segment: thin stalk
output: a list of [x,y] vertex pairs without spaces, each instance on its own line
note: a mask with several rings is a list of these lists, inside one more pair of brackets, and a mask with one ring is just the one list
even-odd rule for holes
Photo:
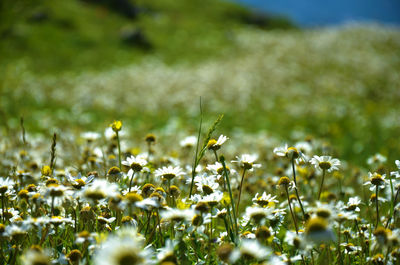
[[[235,225],[237,223],[232,220],[232,216],[231,212],[230,207],[231,206],[227,205],[227,210],[229,218],[228,221],[229,219],[229,224],[231,225],[231,229],[232,231],[234,227]],[[238,231],[236,226],[235,230],[236,236],[238,235]],[[235,213],[233,212],[235,212],[233,208],[232,208],[233,210],[232,211],[235,216]]]
[[328,262],[328,264],[331,264],[330,259],[331,259],[330,255],[331,257],[330,253],[331,255],[330,250],[330,244],[328,243],[326,247],[327,247]]
[[339,264],[343,264],[343,260],[342,259],[340,247],[341,235],[341,224],[339,221],[338,230],[338,246],[337,248],[338,252]]
[[216,150],[213,150],[213,152],[215,156],[216,162],[219,162],[217,152]]
[[286,196],[287,194],[288,203],[291,215],[295,226],[296,232],[297,235],[298,233],[298,228],[296,220],[294,214],[292,210],[291,204],[289,196],[288,188],[289,187],[285,186]]
[[[213,222],[212,213],[213,207],[210,207],[211,220],[210,221],[210,243],[212,242],[213,232]],[[211,246],[210,244],[210,248],[211,250]]]
[[[168,183],[167,181],[168,187],[168,196],[169,204],[171,204],[171,207],[172,205],[171,196],[172,198],[171,193],[171,188],[170,190],[171,184],[171,179],[168,179]],[[168,204],[168,201],[167,202]]]
[[5,210],[5,195],[3,192],[2,197],[2,214],[3,224],[5,224],[5,214],[4,216]]
[[[217,150],[214,150],[213,148],[213,152],[215,156],[216,162],[220,162],[219,161],[217,153]],[[226,185],[225,178],[223,178],[223,190],[226,191]]]
[[364,240],[364,236],[359,227],[357,219],[353,220],[355,221],[355,225],[359,235],[358,237],[359,241],[359,243],[362,247],[362,251],[363,250],[361,253],[363,256],[365,251],[366,253],[366,248]]
[[224,222],[226,230],[231,239],[232,243],[233,242],[235,241],[234,236],[231,229],[230,228],[226,219],[226,217],[223,217]]
[[377,220],[375,228],[376,227],[377,229],[379,222],[379,208],[378,197],[379,187],[380,186],[376,185],[376,209]]
[[128,191],[130,192],[131,190],[133,179],[135,175],[136,172],[133,172],[133,173],[130,180],[129,189]]
[[321,182],[318,195],[318,200],[320,200],[320,196],[321,194],[324,181],[325,175],[325,171],[327,170],[323,169],[323,173]]
[[391,172],[389,171],[387,175],[388,175],[389,179],[390,186],[391,196],[391,200],[392,198],[391,202],[390,215],[394,214],[393,213],[395,201],[394,199],[393,201],[394,197],[394,191],[392,179]]
[[52,175],[55,167],[56,148],[57,141],[56,143],[57,136],[55,132],[53,135],[53,136],[51,148],[51,154],[50,163],[51,173]]
[[22,140],[24,147],[26,147],[26,143],[25,130],[24,123],[24,119],[22,116],[20,119],[20,123],[22,131]]
[[51,201],[51,210],[50,217],[54,215],[54,212],[53,214],[54,210],[54,202],[55,198],[56,197],[52,196]]
[[120,142],[119,133],[120,132],[116,131],[117,142],[118,150],[119,166],[119,167],[122,171],[121,157],[121,153]]
[[158,226],[159,230],[160,240],[161,245],[163,245],[163,237],[161,225],[160,223],[159,210],[157,210],[157,218]]
[[148,228],[149,230],[150,223],[151,219],[150,221],[151,213],[153,211],[149,210],[151,211],[148,211],[147,218],[147,225],[145,231],[145,238],[147,236]]
[[[230,185],[229,176],[226,168],[225,159],[222,155],[220,158],[220,160],[224,170],[225,179],[227,184],[229,193],[232,206],[232,210],[234,219],[235,230],[236,234],[236,239],[238,236],[238,230],[236,214],[234,208],[235,210],[235,205],[231,189]],[[230,212],[228,206],[228,212]]]
[[[387,221],[386,226],[385,224],[385,228],[387,228],[391,220],[392,216],[394,216],[396,213],[396,209],[394,209],[393,212],[394,213],[390,215],[388,220]],[[397,189],[396,196],[394,198],[393,204],[394,206],[397,200],[397,198],[399,194],[400,189]]]
[[147,143],[148,147],[148,159],[150,162],[151,150],[151,143],[149,142]]
[[338,180],[339,190],[339,195],[341,199],[343,197],[343,193],[342,188],[341,178],[339,176]]
[[311,252],[310,250],[312,264],[313,265],[315,264],[314,259],[313,251],[311,248]]
[[174,221],[171,221],[170,232],[170,239],[172,240],[174,237]]
[[192,169],[192,179],[190,188],[189,197],[190,198],[192,194],[194,183],[195,174],[195,170],[197,166],[198,162],[198,155],[200,139],[201,132],[202,126],[202,122],[203,116],[202,109],[201,96],[200,98],[200,122],[199,127],[195,153],[194,161]]
[[242,188],[244,180],[246,169],[247,168],[243,168],[243,171],[241,180],[239,190],[238,202],[236,206],[236,216],[240,215],[239,214],[239,208],[241,196]]
[[296,173],[294,159],[294,157],[291,161],[292,167],[293,177],[295,185],[295,188],[296,196],[299,202],[300,207],[302,211],[304,221],[305,219],[306,221],[306,217],[304,209],[300,198],[297,186]]

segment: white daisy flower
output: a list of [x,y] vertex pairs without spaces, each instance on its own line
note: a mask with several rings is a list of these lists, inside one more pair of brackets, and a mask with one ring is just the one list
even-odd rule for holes
[[333,158],[330,156],[318,156],[314,155],[313,158],[310,159],[310,163],[318,170],[323,171],[321,170],[326,170],[327,172],[331,172],[335,170],[339,170],[338,166],[342,165],[341,164],[339,159]]
[[372,173],[370,172],[368,173],[370,180],[364,183],[364,185],[370,185],[370,188],[368,188],[372,191],[375,191],[377,186],[379,189],[383,189],[388,182],[385,178],[386,176],[385,174],[381,175],[378,173]]
[[363,249],[359,246],[355,246],[354,244],[350,243],[345,243],[345,242],[340,244],[343,249],[344,249],[344,253],[347,254],[353,255],[358,253]]
[[11,192],[12,189],[13,191],[13,187],[15,184],[15,182],[11,179],[9,177],[5,178],[1,177],[0,180],[0,194],[3,194]]
[[223,135],[219,135],[221,136],[217,139],[219,140],[211,139],[209,140],[207,144],[207,148],[214,151],[219,150],[224,142],[229,139],[229,138]]
[[261,164],[254,164],[254,162],[258,159],[258,155],[254,154],[244,154],[239,157],[240,156],[236,156],[237,160],[233,160],[230,162],[239,164],[240,167],[245,169],[246,170],[253,171],[254,168],[260,168],[261,166]]
[[145,160],[143,156],[129,156],[126,161],[122,161],[122,164],[130,168],[128,172],[128,176],[131,177],[136,172],[140,172],[147,163],[146,158]]
[[72,176],[68,171],[65,176],[66,176],[67,181],[76,189],[80,189],[89,183],[90,183],[94,180],[95,176],[93,175],[87,176],[89,177],[83,176],[83,178],[80,172],[77,176]]
[[[220,176],[223,174],[224,174],[224,170],[223,165],[219,162],[214,163],[216,164],[207,165],[206,169],[210,171],[214,174]],[[226,166],[226,169],[229,174],[230,168]]]
[[195,146],[197,142],[197,137],[195,136],[189,136],[180,141],[180,146],[185,148],[189,148]]
[[222,200],[223,196],[223,192],[219,191],[215,191],[211,194],[207,195],[203,197],[203,201],[207,202],[210,206],[214,206],[220,202]]
[[271,196],[269,193],[267,196],[266,192],[263,192],[263,193],[260,197],[258,192],[252,200],[254,204],[255,203],[263,207],[265,207],[271,202],[275,203],[279,202],[275,199],[277,197],[275,196]]
[[216,176],[212,175],[207,175],[205,172],[204,174],[196,176],[194,179],[195,184],[198,190],[203,192],[206,194],[210,194],[217,190],[219,188],[219,184],[216,181]]
[[52,263],[50,260],[49,254],[48,256],[46,252],[45,252],[33,250],[28,250],[21,258],[24,265],[35,265],[39,264],[44,265],[51,265]]
[[391,176],[396,178],[400,178],[400,160],[396,160],[395,163],[398,169],[397,171],[394,171],[390,173]]
[[359,206],[361,203],[361,201],[358,196],[353,197],[349,198],[349,200],[345,208],[348,211],[352,211],[359,212],[360,210]]
[[273,149],[274,154],[281,157],[285,157],[291,160],[294,159],[296,163],[305,162],[307,161],[306,157],[303,154],[298,148],[294,147],[288,147],[288,145],[286,143],[285,145],[281,147],[277,147]]
[[255,220],[256,223],[260,223],[263,219],[269,219],[271,216],[272,212],[271,208],[267,208],[255,206],[251,206],[253,207],[247,207],[245,213],[246,220],[250,220],[251,219]]
[[164,167],[157,169],[154,173],[156,177],[161,177],[165,179],[170,180],[178,176],[181,176],[185,174],[182,169],[182,168],[178,166],[177,167],[167,166],[169,167]]
[[295,246],[298,249],[303,248],[305,247],[303,235],[303,232],[298,232],[299,234],[293,231],[287,230],[286,232],[284,241],[289,245],[291,246]]
[[153,208],[158,208],[160,205],[156,198],[152,197],[150,197],[137,202],[135,204],[136,207],[147,210],[151,210]]
[[81,134],[81,137],[87,141],[90,142],[92,142],[100,138],[101,135],[99,133],[93,132],[85,132]]
[[118,192],[118,188],[116,184],[115,183],[111,183],[106,180],[102,179],[96,179],[89,185],[85,186],[85,187],[82,191],[83,197],[87,198],[91,200],[95,201],[103,199],[107,197],[114,197]]
[[319,244],[321,243],[333,241],[335,240],[335,235],[331,229],[328,225],[328,221],[326,219],[319,217],[312,217],[307,221],[306,226],[305,233],[306,239],[313,243]]
[[[157,259],[160,263],[160,264],[166,261],[176,260],[177,262],[174,252],[175,245],[176,247],[178,243],[178,241],[173,241],[169,239],[165,242],[165,246],[162,248],[157,249],[158,253],[157,254]],[[174,261],[173,263],[175,263]]]
[[270,250],[262,245],[256,240],[255,240],[246,239],[241,241],[239,248],[234,250],[230,257],[230,261],[231,263],[235,263],[238,259],[242,257],[252,259],[261,260],[266,258],[271,252]]
[[381,154],[378,153],[372,156],[367,159],[367,164],[370,165],[377,165],[385,163],[387,160],[387,158]]
[[[123,231],[119,231],[118,235],[110,235],[107,239],[100,247],[96,252],[94,256],[94,264],[99,265],[112,265],[129,264],[133,265],[138,264],[151,264],[152,251],[148,248],[143,248],[143,241],[134,233],[124,233]],[[131,228],[132,230],[136,231],[135,229]],[[127,229],[126,227],[121,230]]]
[[164,220],[177,222],[186,221],[190,222],[194,216],[195,215],[195,211],[192,209],[182,209],[184,210],[173,208],[167,208],[166,210],[161,212],[161,216]]

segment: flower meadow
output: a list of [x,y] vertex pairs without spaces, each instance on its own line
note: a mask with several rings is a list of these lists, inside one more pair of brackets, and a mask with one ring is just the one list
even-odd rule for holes
[[337,157],[334,147],[323,141],[309,137],[288,143],[261,133],[252,135],[233,131],[231,135],[218,134],[218,125],[221,121],[221,116],[205,131],[201,120],[198,132],[192,134],[181,132],[149,134],[141,136],[126,129],[122,121],[115,121],[102,132],[85,132],[78,135],[67,132],[55,133],[52,138],[34,137],[27,133],[21,120],[22,133],[11,139],[2,138],[0,147],[1,159],[0,259],[3,264],[95,264],[104,265],[155,264],[400,264],[400,160],[390,161],[382,154],[372,154],[366,163],[369,168],[360,168]]

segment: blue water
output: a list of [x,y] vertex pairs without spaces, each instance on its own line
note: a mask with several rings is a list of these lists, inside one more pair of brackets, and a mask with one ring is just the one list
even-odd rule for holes
[[276,14],[285,16],[289,18],[297,24],[301,26],[317,26],[336,25],[351,22],[374,22],[391,25],[400,26],[400,0],[324,0],[238,0],[234,0],[258,10],[265,11],[272,14]]

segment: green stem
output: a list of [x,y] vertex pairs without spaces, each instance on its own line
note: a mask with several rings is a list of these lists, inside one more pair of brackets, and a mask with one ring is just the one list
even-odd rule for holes
[[145,238],[147,236],[148,228],[149,230],[150,223],[151,219],[150,221],[151,213],[153,211],[149,210],[151,211],[148,211],[147,218],[147,225],[145,231]]
[[202,120],[203,116],[202,113],[202,109],[201,96],[200,99],[200,121],[197,140],[196,147],[196,149],[193,166],[192,169],[192,177],[191,184],[190,188],[189,197],[190,198],[192,194],[194,184],[195,172],[198,162],[198,152],[201,132],[202,126]]
[[299,202],[300,208],[301,208],[304,220],[306,220],[306,217],[304,209],[300,198],[297,186],[296,174],[294,158],[293,158],[291,162],[292,166],[293,177],[295,185],[295,188],[296,196]]
[[339,221],[338,232],[338,246],[337,248],[338,252],[339,264],[343,264],[343,260],[342,259],[340,247],[341,235],[341,224]]
[[239,214],[239,208],[241,196],[242,188],[245,176],[246,169],[244,168],[243,167],[243,171],[241,180],[239,188],[239,191],[238,202],[236,206],[236,216],[240,215]]
[[161,225],[160,222],[159,211],[157,208],[157,221],[159,230],[160,242],[162,246],[163,244],[163,237]]
[[171,188],[170,190],[171,185],[171,181],[169,178],[167,183],[168,187],[168,199],[167,203],[172,205],[171,198]]
[[[213,207],[210,207],[211,220],[210,221],[210,243],[211,245],[213,234],[213,222],[212,213]],[[211,250],[211,246],[210,244],[210,248]]]
[[231,239],[232,243],[233,242],[235,241],[234,236],[231,229],[229,227],[228,223],[226,219],[226,217],[223,218],[226,230]]
[[313,250],[312,249],[310,250],[312,265],[316,264],[315,263],[314,260]]
[[288,203],[291,215],[295,226],[296,232],[297,235],[298,233],[298,228],[294,213],[293,213],[290,200],[289,195],[288,188],[289,187],[285,186],[285,190],[287,195]]
[[380,186],[376,185],[376,202],[375,200],[376,204],[376,213],[377,217],[376,228],[378,227],[380,217],[379,219],[379,208],[378,197],[379,187]]
[[[392,217],[396,215],[396,209],[394,209],[393,212],[394,213],[390,215],[385,226],[385,228],[387,228],[390,222]],[[395,204],[397,200],[397,198],[399,194],[400,189],[397,189],[396,196],[394,198],[392,205],[396,205]]]
[[51,213],[50,217],[54,215],[53,211],[54,213],[54,202],[55,198],[56,197],[52,196],[51,201],[51,211],[50,215]]
[[151,149],[151,144],[152,143],[148,142],[148,159],[147,157],[148,161],[150,161]]
[[[225,178],[228,188],[229,193],[232,206],[232,210],[234,219],[235,230],[236,234],[236,239],[238,236],[238,231],[237,220],[235,210],[235,205],[231,189],[229,177],[228,173],[226,168],[225,159],[222,155],[220,158],[220,162],[222,163],[224,171]],[[228,213],[229,211],[229,206],[228,208]]]
[[213,150],[213,152],[215,156],[216,162],[219,162],[217,154],[217,151],[215,150]]
[[3,224],[5,224],[5,214],[4,216],[5,210],[5,195],[3,192],[2,197],[2,214]]
[[325,169],[323,169],[323,173],[321,182],[319,191],[318,196],[318,200],[320,200],[320,196],[321,194],[324,181],[325,175]]
[[133,173],[130,180],[129,189],[128,191],[130,192],[131,190],[133,179],[135,175],[135,172],[133,172]]
[[117,139],[118,153],[119,163],[119,167],[122,171],[121,157],[121,153],[120,142],[119,134],[117,130],[116,133]]
[[343,193],[341,179],[339,176],[338,180],[339,188],[339,195],[341,199],[343,197]]

